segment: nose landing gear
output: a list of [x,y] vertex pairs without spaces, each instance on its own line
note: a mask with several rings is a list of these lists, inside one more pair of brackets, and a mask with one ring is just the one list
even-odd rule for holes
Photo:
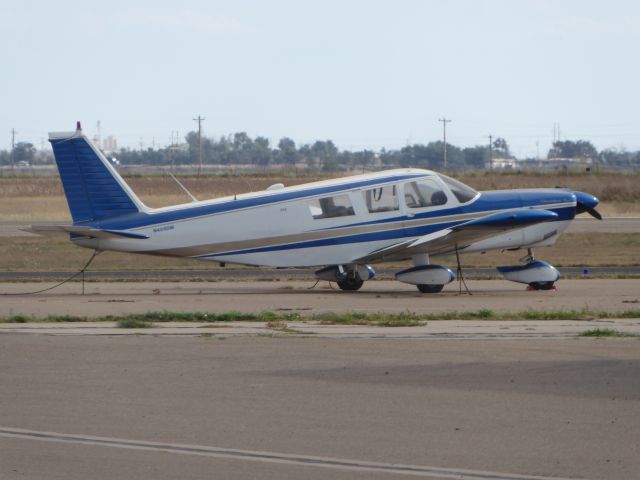
[[497,270],[508,280],[520,283],[524,283],[528,285],[528,290],[551,290],[555,289],[555,282],[559,279],[560,275],[559,271],[551,265],[545,262],[535,259],[532,248],[528,248],[528,254],[521,259],[526,265],[512,266],[505,266],[497,267]]

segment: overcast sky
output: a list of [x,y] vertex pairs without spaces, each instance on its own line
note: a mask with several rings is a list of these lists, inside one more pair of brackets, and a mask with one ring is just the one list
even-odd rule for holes
[[341,149],[393,148],[442,138],[441,116],[453,119],[447,130],[449,142],[463,147],[488,143],[487,135],[504,136],[519,157],[545,154],[551,144],[553,124],[559,122],[562,139],[589,139],[597,146],[640,150],[640,28],[640,1],[546,0],[351,1],[347,0],[195,1],[0,1],[0,149],[10,146],[10,129],[16,128],[18,141],[31,141],[39,147],[48,131],[73,130],[76,120],[82,120],[85,132],[93,134],[100,119],[103,135],[115,134],[121,146],[165,145],[176,130],[182,136],[197,126],[192,117],[202,114],[204,134],[215,137],[239,131],[265,136],[276,142],[285,135],[300,143],[332,138]]

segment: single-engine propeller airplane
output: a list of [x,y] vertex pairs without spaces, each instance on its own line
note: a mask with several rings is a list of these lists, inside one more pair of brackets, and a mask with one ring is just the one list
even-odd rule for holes
[[75,244],[100,251],[116,251],[190,258],[225,263],[277,267],[323,267],[315,272],[316,278],[336,282],[342,290],[357,290],[376,274],[371,263],[411,259],[414,265],[395,274],[397,281],[415,285],[423,293],[438,293],[456,277],[450,268],[431,263],[433,257],[444,254],[499,250],[529,249],[521,265],[496,267],[506,279],[526,284],[535,289],[551,289],[560,274],[551,264],[534,259],[533,248],[553,245],[577,214],[587,212],[597,218],[602,218],[595,208],[599,202],[593,195],[561,188],[489,191],[479,192],[456,180],[428,170],[404,168],[285,187],[278,183],[263,191],[161,208],[150,208],[144,205],[96,146],[84,135],[78,122],[76,132],[48,134],[74,224],[33,229],[67,231]]

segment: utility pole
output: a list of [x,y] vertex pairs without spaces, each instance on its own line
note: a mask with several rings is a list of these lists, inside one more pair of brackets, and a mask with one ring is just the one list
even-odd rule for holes
[[169,161],[170,167],[170,171],[173,171],[173,146],[174,148],[173,142],[173,138],[174,132],[172,131],[171,130],[170,143],[166,150],[167,150],[167,154]]
[[553,127],[553,137],[552,148],[553,156],[555,157],[557,156],[556,143],[560,142],[560,123],[558,122],[554,122]]
[[452,120],[451,119],[447,119],[444,117],[439,119],[439,121],[443,123],[443,139],[444,147],[443,145],[444,163],[444,168],[446,171],[447,167],[447,151],[446,130],[446,124],[451,122]]
[[198,171],[198,176],[200,176],[202,167],[202,138],[201,133],[202,131],[201,126],[201,122],[205,120],[205,118],[200,115],[198,115],[198,117],[193,119],[193,120],[198,122],[198,156],[199,160]]
[[15,136],[16,132],[14,128],[12,128],[11,132],[12,134],[11,147],[10,162],[12,170],[14,169],[14,163],[15,165],[14,158],[15,140]]
[[560,130],[560,123],[558,122],[554,122],[553,127],[553,141],[554,145],[555,143],[560,141],[560,137],[561,133]]
[[179,145],[178,141],[179,141],[179,131],[171,131],[171,142],[168,148],[170,163],[170,168],[173,172],[175,168],[175,157],[174,153],[178,150]]
[[490,133],[489,138],[489,148],[490,154],[489,169],[492,170],[493,162],[493,145],[492,136]]

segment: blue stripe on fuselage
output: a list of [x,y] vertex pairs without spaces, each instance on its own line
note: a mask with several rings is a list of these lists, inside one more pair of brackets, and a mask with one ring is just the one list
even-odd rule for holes
[[[395,239],[402,240],[407,237],[404,228],[401,228],[392,230],[344,236],[286,244],[242,250],[200,256],[195,258],[215,257],[228,255],[245,254],[265,252],[285,250],[339,245]],[[456,221],[421,227],[424,232],[418,236],[444,229],[464,222],[460,221]]]

